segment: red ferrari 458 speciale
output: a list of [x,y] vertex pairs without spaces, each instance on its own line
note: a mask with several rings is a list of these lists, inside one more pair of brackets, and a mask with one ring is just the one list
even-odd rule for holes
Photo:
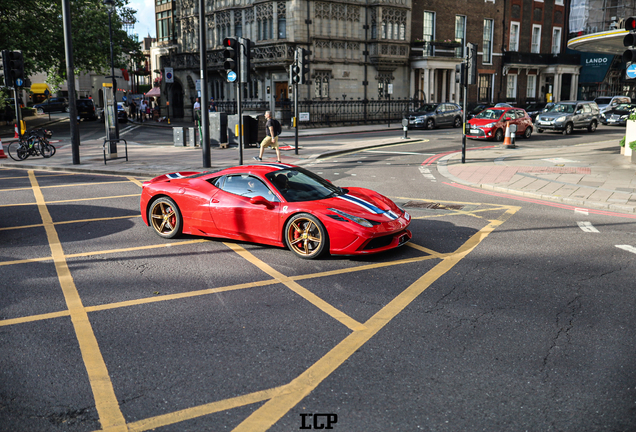
[[411,216],[389,199],[371,190],[360,188],[341,188],[303,168],[283,163],[264,164],[234,167],[215,172],[182,172],[163,175],[144,183],[140,203],[142,219],[161,237],[172,238],[182,233],[239,240],[289,248],[302,258],[315,258],[326,252],[342,255],[354,255],[374,253],[398,247],[409,241],[412,235],[408,228]]

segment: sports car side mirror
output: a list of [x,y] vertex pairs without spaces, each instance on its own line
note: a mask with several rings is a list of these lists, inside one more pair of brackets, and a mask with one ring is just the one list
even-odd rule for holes
[[273,206],[270,201],[266,200],[264,197],[260,196],[256,196],[251,198],[250,199],[250,203],[256,205],[263,205],[267,207],[268,208],[272,208]]

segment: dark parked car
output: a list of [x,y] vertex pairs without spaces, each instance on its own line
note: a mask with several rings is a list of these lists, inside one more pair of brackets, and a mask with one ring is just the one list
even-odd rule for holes
[[33,105],[33,108],[37,110],[35,111],[39,114],[54,112],[69,112],[68,100],[64,98],[54,97],[49,99],[39,104]]
[[76,101],[77,110],[77,114],[80,119],[96,120],[97,116],[95,106],[91,99],[80,99]]
[[461,127],[463,112],[460,106],[454,103],[447,102],[436,104],[425,104],[421,106],[409,115],[409,128],[421,128],[432,129],[439,126],[446,126]]
[[543,102],[536,102],[534,103],[530,103],[525,106],[525,110],[531,118],[533,122],[536,120],[537,115],[543,111],[547,104]]
[[118,122],[125,123],[129,122],[128,121],[128,116],[126,112],[126,108],[122,102],[118,102],[117,105],[118,113],[117,111]]
[[561,131],[564,135],[570,135],[575,128],[585,128],[590,132],[596,131],[600,119],[599,117],[600,113],[597,104],[592,101],[564,101],[555,103],[548,111],[540,113],[537,117],[536,125],[538,133],[547,130]]
[[636,110],[636,104],[627,103],[625,104],[620,104],[609,110],[605,112],[600,114],[600,121],[605,125],[616,125],[625,126],[628,118],[630,114]]

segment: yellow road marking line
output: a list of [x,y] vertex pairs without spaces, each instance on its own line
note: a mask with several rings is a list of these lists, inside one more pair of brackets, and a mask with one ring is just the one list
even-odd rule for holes
[[143,186],[142,182],[141,182],[135,178],[129,176],[127,177],[126,177],[129,181],[139,186],[139,187],[143,187]]
[[28,171],[29,177],[41,217],[43,221],[57,274],[76,334],[80,349],[94,397],[100,423],[104,429],[109,428],[115,428],[122,431],[126,431],[126,423],[118,403],[110,377],[99,347],[98,343],[67,264],[62,246],[45,203],[43,195],[33,171]]
[[277,280],[327,314],[354,331],[364,329],[363,325],[328,303],[310,291],[300,285],[289,277],[284,275],[259,259],[238,244],[228,243],[223,243],[228,247],[261,270]]
[[[268,280],[258,281],[228,286],[167,295],[163,295],[156,297],[144,298],[120,302],[84,307],[87,312],[103,311],[125,307],[182,299],[224,292],[266,286],[280,283],[279,279],[270,279]],[[396,265],[407,264],[438,258],[435,256],[425,256],[374,264],[364,265],[352,268],[313,273],[303,275],[291,276],[290,279],[297,280],[311,279],[368,270]],[[68,311],[59,311],[50,313],[34,315],[23,317],[4,320],[0,320],[0,327],[61,317],[70,315]],[[97,254],[108,253],[107,250],[88,253],[92,255]],[[79,255],[88,256],[85,254],[75,254],[73,255],[66,255],[66,258],[75,257]],[[41,261],[50,260],[51,257],[38,259]],[[158,245],[155,247],[162,247],[165,245]]]
[[406,245],[412,248],[426,253],[430,255],[435,258],[443,259],[447,257],[452,254],[445,253],[441,253],[437,252],[425,247],[415,244],[411,242],[407,242]]
[[276,396],[283,395],[289,392],[287,386],[283,386],[264,390],[240,396],[206,404],[162,415],[141,420],[128,424],[128,430],[131,432],[141,432],[155,429],[160,427],[178,423],[184,421],[193,419],[218,412],[232,409],[270,399]]
[[516,212],[510,209],[498,219],[493,221],[475,234],[454,253],[443,260],[406,289],[365,323],[366,328],[352,333],[298,377],[288,384],[294,392],[277,396],[271,399],[259,408],[233,430],[235,432],[249,432],[266,431],[310,393],[354,353],[367,342],[423,292],[437,280],[451,269],[480,244],[487,236]]
[[[44,186],[38,188],[40,189],[57,188],[66,187],[89,186],[93,186],[109,184],[122,183],[130,183],[130,180],[123,180],[121,181],[95,182],[93,183],[82,183],[70,184],[58,185]],[[0,192],[17,191],[27,190],[31,190],[31,188],[14,188],[12,189],[0,189]]]
[[[125,216],[102,218],[96,218],[80,220],[54,222],[53,225],[60,225],[77,223],[81,223],[101,221],[117,220],[122,219],[138,218],[142,215],[131,215],[129,216]],[[43,224],[36,224],[32,225],[20,226],[12,227],[0,228],[0,232],[1,231],[30,228],[43,226]]]
[[[38,176],[39,178],[46,177],[57,177],[74,175],[76,174],[68,173],[63,173],[61,174],[43,174]],[[29,179],[28,175],[24,176],[4,177],[0,177],[0,180],[17,179]]]
[[[102,197],[84,198],[64,200],[46,201],[45,204],[53,204],[74,202],[87,201],[99,200],[114,199],[129,197],[140,197],[140,194],[128,194],[130,195],[125,195]],[[17,206],[36,205],[35,201],[34,203],[22,203],[12,204],[0,205],[0,207],[10,207]]]

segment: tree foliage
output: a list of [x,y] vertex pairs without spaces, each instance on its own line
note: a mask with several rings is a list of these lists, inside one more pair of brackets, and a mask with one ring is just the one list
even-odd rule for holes
[[[64,80],[66,76],[66,63],[62,8],[62,0],[0,0],[0,49],[22,50],[25,63],[25,76],[39,72],[47,72],[53,80]],[[70,0],[72,37],[74,68],[75,72],[92,72],[105,73],[110,70],[110,46],[108,9],[102,4],[102,0]],[[115,68],[126,68],[126,57],[131,51],[140,54],[140,44],[127,34],[123,27],[124,22],[134,23],[136,11],[128,7],[128,0],[116,0],[116,12],[112,12],[113,48]]]

